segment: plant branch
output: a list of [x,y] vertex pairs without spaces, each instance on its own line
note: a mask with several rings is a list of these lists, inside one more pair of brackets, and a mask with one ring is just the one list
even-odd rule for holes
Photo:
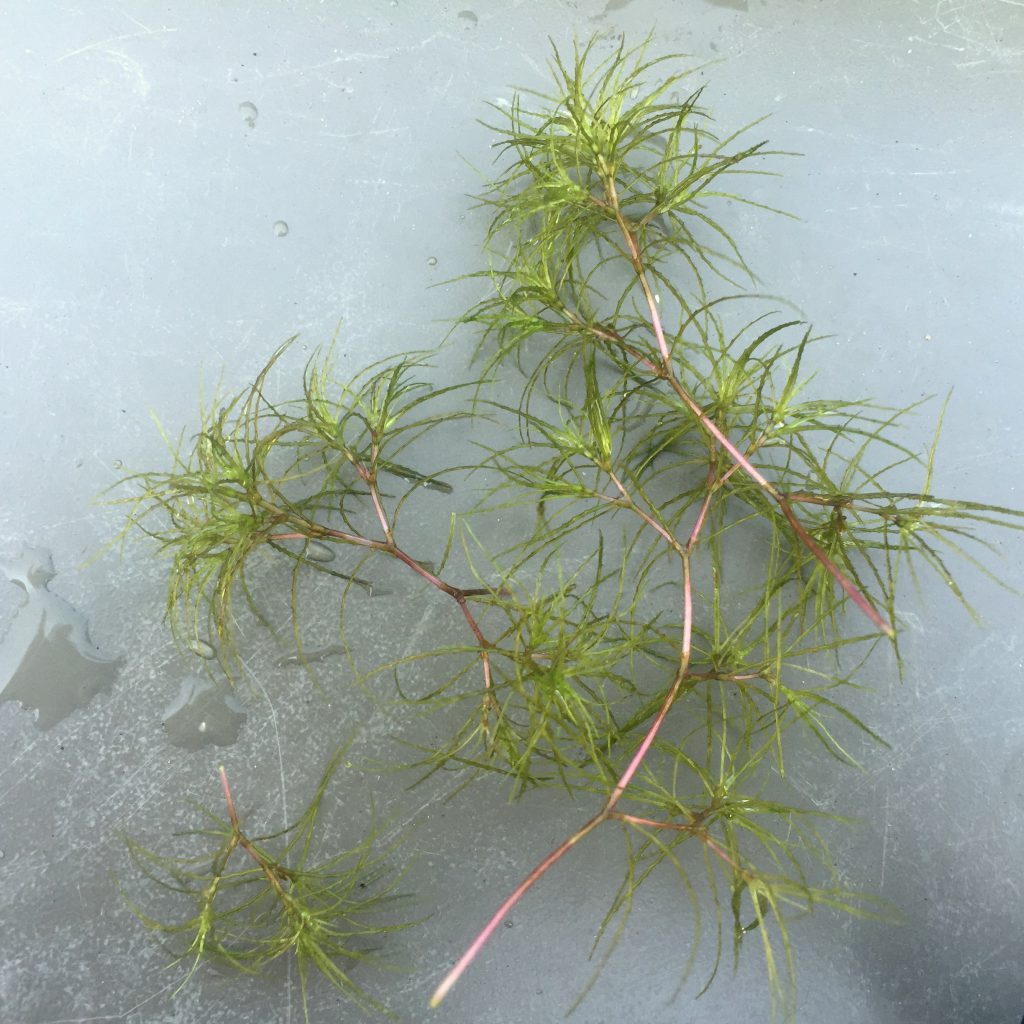
[[615,211],[615,218],[627,245],[629,258],[646,300],[649,317],[663,363],[663,376],[681,400],[703,426],[722,446],[750,478],[778,503],[783,514],[801,541],[863,612],[883,632],[892,638],[896,631],[873,606],[859,589],[828,556],[814,540],[796,516],[789,501],[749,460],[731,441],[676,377],[661,320],[635,233],[622,212],[613,173],[603,180],[608,201]]

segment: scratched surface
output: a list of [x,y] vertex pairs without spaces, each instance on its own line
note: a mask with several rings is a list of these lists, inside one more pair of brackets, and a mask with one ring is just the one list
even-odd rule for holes
[[[659,47],[706,61],[707,101],[727,128],[770,114],[764,132],[778,148],[804,153],[757,193],[804,218],[800,224],[733,209],[732,229],[770,291],[787,295],[833,340],[821,348],[819,388],[901,404],[954,387],[934,489],[1000,504],[1024,505],[1020,448],[1024,255],[1024,3],[1019,0],[689,0],[378,2],[41,4],[8,0],[0,13],[0,198],[0,558],[15,559],[24,546],[51,549],[56,572],[49,591],[85,616],[96,649],[123,660],[114,686],[46,731],[16,701],[0,703],[0,1019],[7,1024],[299,1021],[297,982],[287,972],[258,983],[206,970],[172,999],[180,974],[124,909],[113,877],[126,871],[118,833],[149,839],[191,823],[185,797],[214,801],[216,763],[224,760],[254,818],[274,827],[303,803],[328,752],[358,724],[365,758],[394,756],[389,717],[346,696],[341,678],[321,697],[265,637],[246,647],[245,721],[233,746],[173,747],[161,719],[197,665],[171,646],[162,623],[163,571],[144,544],[85,565],[119,527],[119,512],[91,502],[126,466],[159,466],[165,456],[149,410],[175,429],[194,423],[197,380],[241,386],[281,340],[301,331],[302,341],[276,379],[280,386],[342,321],[342,367],[357,368],[384,354],[432,344],[476,294],[471,284],[428,286],[475,267],[485,216],[466,200],[488,158],[483,103],[510,97],[510,85],[540,86],[547,36],[655,29]],[[979,627],[940,593],[910,594],[903,621],[910,672],[902,687],[881,670],[856,705],[892,743],[853,774],[808,756],[792,772],[809,803],[862,817],[861,827],[832,837],[846,883],[882,893],[905,913],[903,927],[817,916],[796,927],[801,1023],[1016,1024],[1024,1010],[1024,897],[1019,879],[1024,832],[1024,603],[972,577]],[[434,917],[393,949],[406,971],[369,981],[405,1021],[524,1024],[560,1018],[591,974],[585,954],[618,872],[615,844],[591,843],[523,905],[440,1012],[426,1012],[426,995],[502,894],[578,820],[552,797],[509,808],[482,789],[443,805],[443,789],[405,792],[403,780],[357,768],[339,790],[333,827],[342,839],[371,793],[393,822],[422,819],[408,883]],[[666,890],[650,898],[576,1019],[589,1023],[766,1020],[757,950],[695,1003],[691,986],[672,1000],[685,915]],[[417,637],[443,627],[446,612],[417,592],[378,637]],[[360,1020],[319,986],[309,1001],[312,1021]],[[11,632],[26,592],[0,580],[0,630]],[[1024,544],[1000,537],[1005,578],[1024,585]],[[439,372],[463,373],[467,341],[443,355]],[[923,447],[932,427],[926,414],[912,443]]]

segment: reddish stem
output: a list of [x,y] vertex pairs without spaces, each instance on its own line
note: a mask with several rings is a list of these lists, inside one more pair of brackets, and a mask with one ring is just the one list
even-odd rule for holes
[[225,768],[222,764],[219,768],[219,774],[230,820],[233,828],[236,832],[239,830],[239,822],[232,795],[228,781]]
[[609,468],[606,471],[610,479],[622,496],[622,501],[642,519],[649,526],[663,538],[668,545],[682,557],[684,553],[683,549],[674,536],[657,520],[651,515],[636,505],[632,497],[614,471]]
[[[485,725],[491,706],[491,692],[493,688],[493,675],[490,655],[491,643],[487,640],[468,605],[467,598],[489,592],[480,588],[466,589],[458,588],[444,581],[397,545],[390,522],[385,511],[376,482],[376,474],[357,461],[352,460],[356,470],[367,484],[378,521],[386,539],[382,541],[377,541],[347,532],[334,530],[317,525],[312,532],[317,536],[325,536],[348,543],[384,552],[401,561],[430,584],[453,599],[459,607],[478,645],[486,693],[483,711]],[[294,532],[268,535],[268,540],[310,540],[309,535]]]
[[233,832],[232,845],[237,845],[242,847],[256,863],[274,890],[277,896],[286,907],[291,907],[291,901],[282,885],[274,864],[268,861],[256,848],[241,829],[235,806],[224,766],[220,765],[219,774]]
[[[669,543],[680,554],[683,570],[684,617],[679,669],[670,689],[636,752],[598,813],[576,832],[550,853],[530,872],[494,913],[432,995],[430,1005],[436,1008],[470,965],[508,913],[531,888],[574,846],[598,826],[608,819],[643,761],[676,699],[686,678],[692,651],[692,632],[693,610],[689,552],[683,550],[673,536]],[[625,490],[621,488],[631,508],[644,518],[642,513]],[[694,544],[697,538],[695,533],[691,539]]]
[[616,811],[609,814],[609,818],[642,827],[680,831],[696,832],[701,828],[690,823],[671,822],[648,818]]
[[663,703],[633,758],[611,792],[604,810],[605,818],[614,807],[639,768],[677,697],[687,675],[691,654],[693,610],[689,555],[683,557],[684,599],[683,636],[680,655],[680,665],[669,693]]
[[739,873],[744,873],[743,865],[738,864],[718,842],[710,836],[703,826],[686,823],[670,822],[647,818],[615,811],[609,814],[609,818],[622,821],[626,823],[641,827],[690,832],[699,838],[703,843],[732,868]]
[[437,1007],[475,958],[507,914],[527,891],[556,863],[574,846],[591,831],[605,820],[606,816],[603,812],[591,819],[580,829],[544,858],[506,899],[435,991],[430,1000],[431,1007]]
[[813,539],[797,518],[790,503],[732,442],[683,386],[674,373],[669,350],[655,299],[649,284],[645,267],[639,249],[636,236],[621,211],[613,178],[608,178],[605,186],[609,204],[615,209],[616,219],[627,245],[631,264],[646,299],[651,324],[663,362],[662,373],[677,395],[703,426],[722,446],[751,479],[776,501],[800,540],[832,576],[853,601],[876,626],[890,637],[895,636],[895,630]]

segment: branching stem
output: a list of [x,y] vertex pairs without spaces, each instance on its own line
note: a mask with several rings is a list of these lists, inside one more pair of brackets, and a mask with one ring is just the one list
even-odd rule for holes
[[[292,901],[282,886],[278,866],[267,860],[242,831],[224,766],[220,766],[219,773],[233,834],[227,852],[228,856],[235,846],[240,846],[255,862],[263,873],[278,899],[290,911],[292,907]],[[227,856],[223,859],[226,864]]]
[[678,668],[674,680],[657,713],[632,758],[612,789],[600,811],[540,862],[523,880],[495,912],[433,994],[430,1003],[436,1008],[470,965],[504,918],[526,893],[573,847],[612,816],[614,809],[642,764],[687,678],[692,652],[693,606],[690,555],[697,542],[706,509],[702,510],[685,548],[663,527],[638,507],[629,492],[617,477],[609,471],[610,476],[630,509],[634,511],[661,536],[680,557],[683,577],[683,629]]
[[728,438],[722,430],[681,383],[675,373],[656,302],[648,280],[648,276],[635,233],[621,210],[613,173],[605,177],[605,189],[608,202],[615,212],[615,218],[626,243],[630,261],[647,303],[650,321],[662,360],[662,373],[680,400],[750,478],[778,503],[785,517],[800,540],[840,585],[852,600],[877,627],[890,637],[895,635],[893,627],[871,604],[862,592],[830,558],[811,536],[795,514],[789,501],[749,460]]
[[345,531],[339,531],[317,524],[310,524],[310,534],[298,533],[270,534],[268,539],[276,541],[289,540],[308,540],[312,537],[327,537],[346,543],[382,552],[400,561],[431,585],[454,600],[468,624],[478,647],[484,681],[485,692],[482,709],[482,723],[486,731],[493,707],[493,675],[490,653],[493,645],[483,633],[468,603],[468,598],[489,592],[478,588],[466,589],[456,587],[444,581],[398,545],[394,536],[393,526],[384,508],[376,478],[375,463],[377,453],[374,447],[371,469],[352,459],[357,472],[367,485],[378,521],[385,537],[384,541],[367,538]]

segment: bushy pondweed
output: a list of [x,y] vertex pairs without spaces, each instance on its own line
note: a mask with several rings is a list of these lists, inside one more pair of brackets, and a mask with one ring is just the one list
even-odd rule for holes
[[394,922],[391,906],[399,897],[394,888],[400,876],[385,861],[394,848],[376,849],[372,833],[347,851],[316,862],[314,835],[323,799],[344,752],[340,750],[331,760],[310,804],[296,821],[277,833],[254,838],[243,829],[224,767],[219,768],[227,818],[199,806],[207,827],[183,833],[181,838],[202,849],[185,855],[160,853],[130,838],[125,841],[138,872],[158,887],[173,892],[190,905],[190,914],[183,921],[165,922],[128,898],[129,905],[146,927],[171,938],[177,958],[190,964],[183,986],[204,958],[246,973],[255,973],[281,957],[292,956],[296,962],[303,1008],[308,1019],[307,989],[311,972],[319,972],[344,995],[364,1008],[385,1012],[385,1007],[350,976],[353,965],[377,959],[374,951],[381,936],[410,926]]
[[[679,59],[592,43],[552,62],[554,92],[519,94],[494,127],[503,168],[479,200],[494,214],[487,238],[486,296],[457,321],[477,332],[477,373],[454,385],[430,387],[427,356],[416,352],[372,366],[347,383],[335,383],[327,354],[309,361],[298,400],[281,404],[266,397],[267,369],[232,401],[204,410],[199,435],[174,443],[171,471],[136,473],[131,522],[155,536],[172,560],[166,611],[185,641],[216,636],[228,671],[237,633],[232,600],[239,593],[260,616],[244,573],[254,554],[271,553],[293,561],[292,628],[317,609],[299,609],[294,581],[303,568],[336,576],[342,636],[350,593],[375,591],[373,564],[383,558],[399,563],[456,604],[465,622],[465,637],[395,660],[349,666],[364,685],[383,688],[394,677],[401,699],[456,715],[452,733],[416,754],[418,769],[505,779],[514,798],[538,786],[561,786],[590,812],[503,902],[432,997],[438,1005],[517,901],[587,836],[620,833],[625,871],[600,931],[614,947],[641,885],[661,869],[674,872],[694,909],[681,942],[695,952],[710,900],[712,946],[738,949],[753,932],[762,947],[776,1011],[794,1008],[794,957],[787,921],[817,906],[874,914],[881,906],[836,884],[821,815],[794,802],[784,782],[791,732],[801,731],[848,764],[850,727],[880,740],[842,701],[860,666],[884,643],[900,658],[895,612],[903,574],[924,569],[966,604],[950,564],[986,554],[982,529],[1022,526],[1020,512],[931,494],[938,432],[923,452],[900,429],[908,410],[812,395],[804,373],[817,339],[810,326],[774,312],[722,218],[722,199],[744,203],[743,176],[772,173],[774,153],[746,130],[719,136],[696,91],[680,99]],[[400,513],[426,487],[451,501],[452,518],[437,565],[415,556]],[[438,466],[442,431],[460,417],[490,431],[459,451],[467,466]],[[487,482],[484,497],[467,505],[454,483],[475,468]],[[511,509],[528,527],[509,540],[490,524]],[[411,690],[402,678],[410,663],[427,664],[430,684]],[[219,833],[225,849],[244,846],[234,817]],[[196,880],[200,924],[209,879]],[[259,863],[247,873],[275,885]]]

